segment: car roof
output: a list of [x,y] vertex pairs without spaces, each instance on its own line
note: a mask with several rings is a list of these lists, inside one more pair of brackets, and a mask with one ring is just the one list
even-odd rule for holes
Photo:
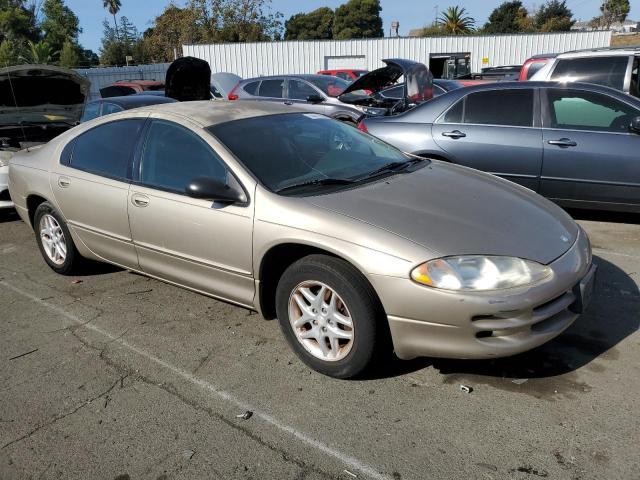
[[110,97],[97,100],[93,102],[114,103],[126,109],[137,108],[143,106],[165,103],[173,103],[178,101],[174,99],[157,95],[151,95],[138,94],[134,95]]
[[628,56],[640,52],[640,47],[622,47],[618,48],[606,47],[604,48],[589,49],[581,50],[569,51],[558,55],[557,58],[573,58],[599,56]]
[[151,113],[155,112],[184,117],[199,124],[204,127],[241,119],[288,113],[304,113],[304,110],[298,109],[273,102],[265,102],[250,100],[238,100],[231,102],[196,101],[154,105],[143,108],[143,111]]

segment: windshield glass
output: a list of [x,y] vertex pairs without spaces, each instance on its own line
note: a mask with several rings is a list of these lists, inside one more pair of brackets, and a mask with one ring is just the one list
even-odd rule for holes
[[338,97],[346,88],[351,83],[341,78],[330,76],[323,75],[321,76],[306,77],[305,79],[314,85],[321,90],[327,95],[331,97]]
[[339,181],[359,181],[371,173],[389,164],[408,161],[409,157],[393,147],[344,123],[316,114],[291,113],[242,119],[211,126],[207,129],[215,136],[269,189],[276,192],[294,185],[307,184],[298,188],[292,188],[286,193],[296,193],[341,188]]

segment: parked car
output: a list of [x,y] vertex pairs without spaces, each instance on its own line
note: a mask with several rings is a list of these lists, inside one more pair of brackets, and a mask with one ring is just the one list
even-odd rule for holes
[[504,81],[517,80],[523,65],[508,65],[506,66],[499,66],[482,68],[480,73],[471,73],[455,77],[455,80],[473,80],[480,81],[478,80],[493,81]]
[[540,70],[545,66],[558,55],[554,53],[548,54],[542,54],[536,55],[526,60],[521,68],[518,79],[520,81],[525,81],[529,80]]
[[242,79],[241,77],[235,74],[226,72],[218,72],[211,75],[211,88],[212,100],[228,100],[228,95]]
[[165,85],[163,81],[147,80],[125,80],[116,82],[100,89],[101,98],[106,98],[118,96],[124,96],[148,91],[161,90],[165,90]]
[[[433,79],[433,96],[434,98],[455,89],[487,83],[489,81],[479,80],[462,80],[440,79]],[[400,83],[386,88],[376,94],[381,97],[398,100],[402,99],[404,88],[404,84]]]
[[569,83],[575,82],[592,83],[609,87],[625,92],[636,97],[640,97],[638,68],[640,63],[640,48],[604,48],[606,49],[587,50],[563,53],[558,55],[530,78],[535,81],[555,81]]
[[472,169],[410,156],[339,121],[268,102],[186,102],[125,111],[85,123],[38,150],[18,154],[10,164],[10,187],[19,215],[35,229],[37,243],[46,263],[57,273],[70,274],[83,257],[104,261],[261,312],[267,318],[277,317],[287,342],[307,365],[325,374],[343,378],[355,376],[392,349],[404,360],[422,355],[461,358],[496,358],[532,349],[558,335],[580,315],[592,294],[595,268],[587,235],[563,210],[527,189]]
[[13,204],[9,192],[9,162],[15,152],[45,143],[78,123],[82,114],[89,91],[90,84],[88,80],[71,70],[45,65],[20,65],[0,69],[0,209],[12,208]]
[[356,80],[369,72],[368,70],[362,69],[335,69],[331,70],[321,70],[316,73],[320,75],[325,75],[334,76],[350,82]]
[[366,119],[360,124],[360,128],[407,152],[471,167],[498,175],[523,185],[564,206],[640,212],[640,163],[637,158],[640,147],[640,100],[613,89],[591,84],[569,84],[538,82],[506,82],[475,86],[451,91],[403,115],[378,119]]
[[135,94],[133,95],[118,97],[112,97],[105,99],[101,99],[87,103],[81,122],[85,122],[98,117],[140,107],[158,104],[169,103],[174,103],[178,100],[158,95]]

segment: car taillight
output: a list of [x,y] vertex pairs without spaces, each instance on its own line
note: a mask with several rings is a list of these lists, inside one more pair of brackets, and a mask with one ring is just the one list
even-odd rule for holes
[[368,130],[364,122],[364,119],[357,124],[357,129],[365,133],[368,133]]
[[236,93],[237,89],[240,87],[240,83],[238,83],[231,91],[228,95],[228,100],[233,101],[238,100],[239,96]]

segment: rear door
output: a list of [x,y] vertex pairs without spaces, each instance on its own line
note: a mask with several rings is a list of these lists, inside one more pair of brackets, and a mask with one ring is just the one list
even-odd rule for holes
[[285,92],[286,80],[283,78],[269,78],[261,81],[256,94],[260,100],[275,101],[283,102],[285,98]]
[[640,135],[629,130],[632,117],[640,115],[640,110],[628,103],[603,93],[574,89],[543,89],[544,155],[541,184],[541,193],[545,196],[561,201],[568,205],[577,202],[592,202],[594,206],[611,204],[640,206]]
[[432,127],[432,133],[434,140],[448,155],[451,161],[503,177],[537,191],[542,163],[542,134],[539,124],[539,106],[537,89],[529,88],[486,90],[471,93],[461,99],[438,118]]
[[131,176],[133,155],[146,119],[138,118],[119,120],[101,124],[79,135],[63,151],[61,162],[52,171],[50,181],[52,190],[71,231],[96,255],[111,262],[130,268],[138,269],[137,256],[132,241],[127,210],[127,200]]

